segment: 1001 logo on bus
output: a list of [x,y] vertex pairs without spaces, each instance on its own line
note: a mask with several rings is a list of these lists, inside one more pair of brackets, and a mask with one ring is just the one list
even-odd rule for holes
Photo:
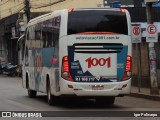
[[88,62],[88,68],[91,68],[93,66],[99,66],[97,65],[101,66],[105,66],[109,68],[111,67],[111,58],[109,57],[105,59],[106,58],[102,58],[96,59],[98,58],[91,58],[91,57],[87,59],[84,61]]

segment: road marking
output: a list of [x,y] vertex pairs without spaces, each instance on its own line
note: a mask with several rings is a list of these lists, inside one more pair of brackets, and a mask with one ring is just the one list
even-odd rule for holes
[[33,111],[39,111],[41,110],[30,106],[25,105],[21,103],[15,102],[17,101],[10,100],[6,100],[7,103],[15,105],[19,107],[27,109]]

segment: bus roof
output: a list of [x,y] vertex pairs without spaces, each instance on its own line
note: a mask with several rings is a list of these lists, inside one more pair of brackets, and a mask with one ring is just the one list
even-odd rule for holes
[[42,15],[32,19],[29,21],[27,27],[31,25],[35,24],[39,21],[43,21],[44,20],[48,18],[46,17],[51,17],[53,14],[58,13],[60,14],[60,12],[65,11],[67,10],[69,13],[69,10],[73,10],[70,12],[75,11],[90,10],[100,10],[115,11],[122,11],[122,12],[127,9],[117,8],[71,8],[69,9],[55,10],[55,11]]

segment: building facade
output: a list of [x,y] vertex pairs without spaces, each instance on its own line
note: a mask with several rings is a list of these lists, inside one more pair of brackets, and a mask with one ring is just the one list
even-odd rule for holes
[[[0,26],[0,30],[2,31],[0,34],[0,61],[3,62],[10,62],[14,64],[18,64],[18,60],[17,59],[18,55],[16,49],[16,47],[17,41],[20,36],[20,32],[23,31],[20,25],[20,22],[24,22],[23,24],[27,23],[26,22],[23,17],[25,4],[24,5],[25,0],[1,0],[0,3],[0,21],[1,25]],[[28,0],[30,1],[30,5],[31,17],[33,18],[37,16],[41,15],[45,13],[60,9],[65,9],[74,7],[75,8],[92,8],[103,7],[103,0],[38,0],[36,1],[32,0]]]
[[[24,26],[26,22],[24,15],[23,17],[24,11],[24,6],[25,8],[24,1],[26,0],[1,0],[0,3],[0,32],[0,45],[0,61],[3,62],[10,62],[14,64],[18,64],[20,59],[16,50],[16,46],[18,38],[20,37],[20,33],[24,31]],[[65,1],[59,0],[30,0],[30,4],[31,16],[33,18],[35,17],[55,10],[73,8],[99,8],[110,7],[111,4],[118,1],[120,3],[120,7],[125,7],[129,11],[131,15],[132,23],[134,23],[143,24],[142,31],[145,34],[146,28],[145,30],[146,22],[146,9],[144,4],[144,0],[63,0]],[[142,78],[147,78],[142,80],[145,80],[143,81],[142,81],[142,85],[149,87],[150,83],[149,78],[150,73],[149,72],[148,48],[148,44],[145,41],[145,35],[142,38],[142,42],[140,45],[141,49],[140,54],[141,52],[141,58]],[[133,74],[136,78],[137,74],[136,48],[134,43],[133,46]],[[160,43],[156,43],[157,63],[157,67],[158,67],[157,71],[160,71]],[[160,17],[159,19],[160,12],[160,8],[154,8],[153,13],[154,21],[158,23],[160,22]],[[137,78],[134,79],[136,80],[132,82],[136,85],[137,83]],[[160,76],[159,78],[159,86],[160,84]],[[22,21],[23,25],[19,23],[21,23]]]

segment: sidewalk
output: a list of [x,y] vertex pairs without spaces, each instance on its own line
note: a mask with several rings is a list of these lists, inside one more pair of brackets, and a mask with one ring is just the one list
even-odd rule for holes
[[138,91],[138,87],[133,87],[132,85],[131,89],[131,93],[130,96],[135,97],[148,99],[153,100],[160,101],[160,92],[159,90],[159,95],[151,95],[150,92],[150,88],[140,88],[140,92]]

